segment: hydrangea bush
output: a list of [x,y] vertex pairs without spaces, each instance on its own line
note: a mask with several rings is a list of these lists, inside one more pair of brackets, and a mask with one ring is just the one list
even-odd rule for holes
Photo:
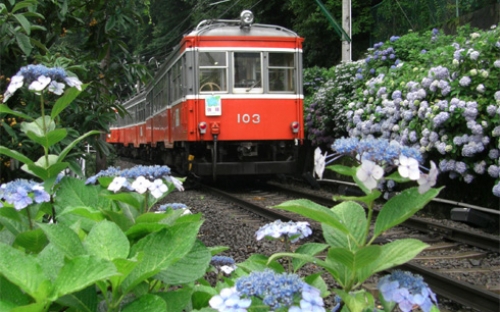
[[[324,121],[331,117],[325,116],[316,124],[307,123],[309,136],[318,143],[324,137],[339,137],[337,127],[344,128],[348,136],[357,138],[382,137],[418,149],[426,159],[433,159],[441,171],[453,178],[459,178],[469,184],[479,175],[487,175],[493,179],[492,188],[493,195],[500,196],[500,29],[494,26],[489,31],[474,31],[466,27],[461,28],[456,36],[446,35],[436,29],[421,34],[411,33],[402,37],[392,36],[389,41],[377,43],[369,50],[366,58],[356,71],[356,91],[348,103],[332,111],[329,116],[346,115],[345,124],[338,116],[336,121],[341,124],[334,129]],[[331,99],[340,96],[338,91],[331,94],[331,98],[324,101],[326,108]],[[315,107],[323,106],[321,103],[309,108],[309,115],[319,111]],[[321,115],[327,111],[322,107]]]

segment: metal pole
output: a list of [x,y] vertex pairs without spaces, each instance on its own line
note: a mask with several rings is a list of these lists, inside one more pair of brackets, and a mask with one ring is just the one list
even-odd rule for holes
[[343,0],[342,7],[342,27],[345,33],[342,37],[342,62],[352,62],[352,51],[351,47],[352,43],[350,39],[351,37],[351,0]]

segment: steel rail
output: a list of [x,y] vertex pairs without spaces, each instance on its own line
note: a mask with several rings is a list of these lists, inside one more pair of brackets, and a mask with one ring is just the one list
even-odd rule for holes
[[[477,286],[455,280],[444,275],[437,273],[435,270],[427,269],[417,264],[407,263],[391,269],[400,269],[410,271],[423,277],[425,281],[435,293],[458,303],[478,310],[482,312],[498,312],[500,305],[500,295],[489,291]],[[210,186],[202,185],[202,189],[228,199],[235,203],[239,206],[263,217],[272,220],[280,219],[284,221],[292,220],[289,217],[269,209],[266,209],[237,197],[231,194]],[[282,188],[274,185],[268,185],[288,194],[297,195],[318,202],[321,204],[325,204],[332,200],[319,196]]]
[[[417,217],[414,217],[407,220],[403,223],[401,225],[423,232],[433,232],[440,235],[444,238],[448,240],[462,243],[497,253],[500,253],[500,238],[489,235],[484,235],[450,227],[445,226],[441,224],[427,220],[424,220]],[[312,194],[302,192],[295,190],[288,189],[275,185],[269,185],[279,191],[304,198],[310,199],[310,200],[327,207],[332,207],[339,203],[332,199]],[[377,211],[375,209],[374,214],[376,215]]]

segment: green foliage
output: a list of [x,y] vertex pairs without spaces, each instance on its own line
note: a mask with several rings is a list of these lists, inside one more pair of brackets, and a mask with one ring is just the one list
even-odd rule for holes
[[[287,257],[294,259],[294,270],[307,263],[312,263],[325,269],[343,289],[332,289],[342,300],[349,311],[360,311],[373,310],[375,303],[373,296],[365,290],[360,290],[361,284],[371,276],[377,273],[394,267],[409,261],[425,249],[428,245],[418,240],[412,239],[400,239],[384,245],[373,245],[374,240],[387,230],[404,222],[422,208],[439,193],[440,189],[431,189],[423,194],[419,194],[417,188],[410,188],[396,195],[386,202],[376,217],[374,230],[370,232],[374,204],[381,194],[378,190],[369,191],[359,179],[354,179],[358,186],[363,189],[366,195],[350,199],[330,208],[319,205],[307,200],[295,200],[285,202],[273,207],[279,209],[297,213],[321,223],[324,238],[327,244],[305,245],[292,253],[278,253],[271,256],[268,261],[274,261],[280,258]],[[328,168],[355,177],[356,171],[344,166],[332,166]],[[326,248],[326,259],[315,256]],[[367,211],[360,205],[356,201],[366,203]]]

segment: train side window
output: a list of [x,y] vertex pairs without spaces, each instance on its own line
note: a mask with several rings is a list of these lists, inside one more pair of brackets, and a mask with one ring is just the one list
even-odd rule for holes
[[210,92],[227,92],[227,59],[226,52],[199,52],[199,90],[201,93]]
[[262,93],[262,57],[260,52],[234,52],[234,91],[237,93],[241,92],[254,93]]
[[293,53],[273,52],[269,52],[269,63],[268,67],[269,79],[269,88],[270,92],[295,92],[295,58]]

